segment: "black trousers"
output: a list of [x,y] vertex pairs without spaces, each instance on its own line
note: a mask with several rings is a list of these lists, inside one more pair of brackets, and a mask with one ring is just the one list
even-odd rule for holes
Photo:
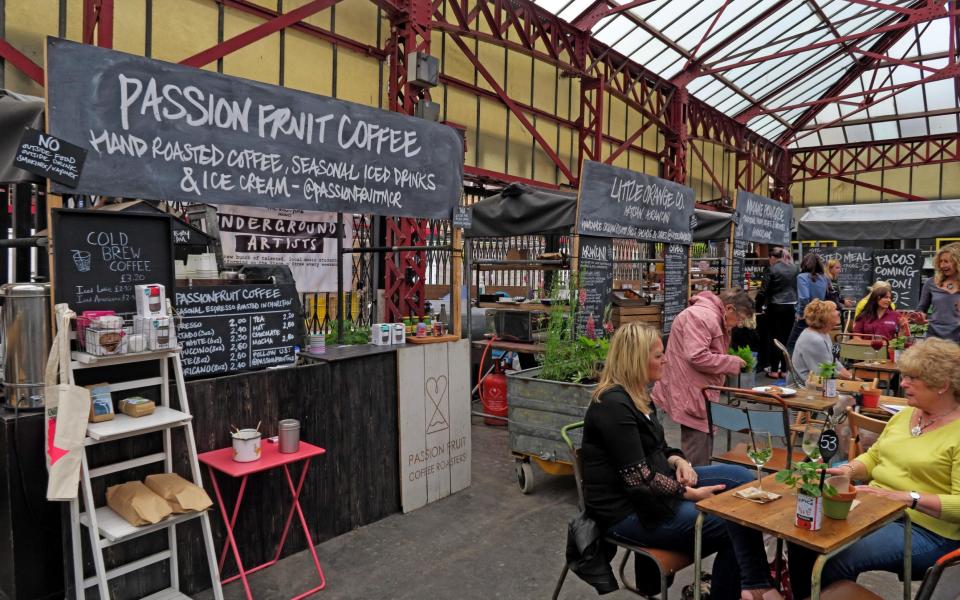
[[769,334],[768,354],[770,370],[775,372],[787,370],[787,366],[782,353],[773,342],[774,338],[779,341],[786,347],[795,321],[795,304],[768,304],[767,309],[766,329]]

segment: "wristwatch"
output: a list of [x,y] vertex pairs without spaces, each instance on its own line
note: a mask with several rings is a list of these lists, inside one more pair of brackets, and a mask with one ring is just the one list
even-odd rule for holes
[[912,501],[910,508],[915,510],[921,497],[919,493],[915,491],[909,491],[909,495]]

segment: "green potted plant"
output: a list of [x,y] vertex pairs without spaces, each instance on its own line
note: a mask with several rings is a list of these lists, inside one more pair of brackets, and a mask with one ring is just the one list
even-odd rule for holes
[[823,498],[823,512],[826,517],[839,520],[845,520],[847,517],[852,506],[853,501],[857,495],[856,489],[851,483],[848,476],[833,476],[826,479],[827,488],[834,490],[832,494],[825,488]]
[[906,346],[906,337],[900,336],[890,340],[888,344],[889,354],[889,359],[895,362],[899,361],[901,353],[902,353]]
[[823,471],[827,468],[826,464],[811,462],[795,462],[792,469],[779,471],[775,477],[776,481],[797,489],[797,498],[795,520],[795,525],[800,528],[816,531],[822,527],[823,507],[823,494],[833,496],[837,494],[837,490],[828,484],[824,484],[821,490],[820,483]]
[[830,398],[837,396],[836,382],[837,370],[836,364],[833,362],[825,362],[818,365],[818,376],[820,377],[823,387],[824,396]]
[[728,354],[741,358],[746,363],[737,375],[727,375],[727,384],[732,387],[751,388],[755,386],[755,372],[756,362],[753,352],[749,346],[742,346],[735,349],[732,347],[728,349]]

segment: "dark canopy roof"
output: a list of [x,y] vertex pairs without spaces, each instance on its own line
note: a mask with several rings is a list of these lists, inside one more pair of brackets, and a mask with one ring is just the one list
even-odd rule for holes
[[43,130],[43,114],[44,104],[42,98],[17,94],[0,88],[0,138],[0,183],[15,183],[40,182],[40,178],[26,171],[17,168],[12,165],[24,128],[28,127]]
[[935,200],[872,204],[811,207],[798,222],[798,240],[872,240],[953,237],[960,236],[960,200]]
[[[521,184],[511,184],[500,193],[478,202],[472,206],[473,222],[472,229],[465,232],[466,237],[501,237],[557,233],[569,233],[575,225],[577,195],[572,192],[552,191]],[[695,213],[697,224],[693,239],[697,241],[727,239],[731,214],[697,209]]]

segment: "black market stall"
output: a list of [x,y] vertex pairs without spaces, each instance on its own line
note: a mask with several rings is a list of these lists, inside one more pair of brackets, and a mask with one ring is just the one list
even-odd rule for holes
[[[399,511],[410,510],[470,485],[470,442],[466,342],[333,348],[306,364],[292,365],[303,319],[295,291],[282,284],[249,283],[176,287],[173,263],[177,231],[184,231],[167,215],[139,214],[137,206],[109,211],[57,211],[52,233],[55,297],[77,311],[109,309],[121,318],[130,313],[136,285],[164,284],[172,311],[174,353],[187,379],[177,390],[189,397],[196,450],[202,452],[229,446],[231,426],[252,427],[261,421],[264,436],[276,434],[279,419],[298,419],[303,440],[328,449],[312,469],[301,498],[313,539],[322,541]],[[377,215],[449,219],[462,193],[462,139],[447,126],[368,107],[51,38],[47,47],[48,132],[88,151],[77,185],[54,184],[54,193]],[[269,559],[260,539],[278,537],[285,520],[276,508],[277,474],[265,474],[260,489],[248,492],[237,527],[246,565]],[[199,523],[181,524],[178,548],[180,590],[189,593],[211,586]],[[67,556],[68,585],[143,556],[145,550],[162,554],[168,540],[162,533],[144,534],[138,547],[116,546],[104,565],[85,553],[82,575]],[[111,592],[118,598],[141,597],[166,586],[168,577],[157,567],[147,567],[112,581]],[[174,435],[171,470],[190,472],[190,441]],[[157,453],[161,438],[128,440],[112,453]],[[141,376],[165,390],[169,373],[137,366],[124,374]],[[91,490],[99,507],[106,486],[130,477],[130,472],[107,473]],[[109,335],[98,338],[100,350],[135,349],[135,330],[114,345]],[[68,549],[77,547],[78,507],[73,506]],[[291,534],[283,555],[303,549],[304,537]],[[117,375],[109,370],[92,369],[90,385]],[[218,547],[223,538],[222,524],[211,518]],[[178,102],[188,95],[199,95],[196,103]],[[434,447],[448,451],[437,459]],[[137,462],[136,474],[149,467]]]

